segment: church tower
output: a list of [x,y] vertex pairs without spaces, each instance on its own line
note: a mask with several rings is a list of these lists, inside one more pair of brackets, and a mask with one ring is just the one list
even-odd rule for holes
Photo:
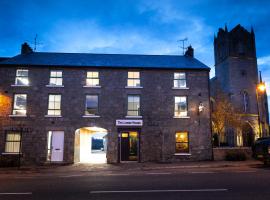
[[[260,96],[258,96],[257,86],[259,82],[258,77],[258,72],[255,41],[254,30],[248,31],[240,25],[238,25],[229,32],[226,25],[224,29],[220,28],[217,35],[214,39],[215,74],[215,76],[211,81],[212,86],[219,86],[224,93],[228,95],[232,105],[242,115],[243,127],[241,131],[241,137],[237,138],[239,135],[234,138],[231,146],[250,146],[255,139],[268,134],[268,130],[259,130],[259,121],[269,124],[265,117],[269,113],[259,107],[266,102],[257,102]],[[258,112],[260,116],[258,121]]]

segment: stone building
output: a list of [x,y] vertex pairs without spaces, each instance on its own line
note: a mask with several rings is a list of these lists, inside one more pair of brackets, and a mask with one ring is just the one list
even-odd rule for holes
[[260,91],[258,85],[263,83],[262,79],[258,75],[257,59],[256,54],[255,37],[253,29],[249,32],[240,25],[238,25],[229,32],[226,25],[224,29],[220,28],[217,35],[214,39],[215,72],[215,77],[211,79],[211,93],[213,105],[215,105],[216,91],[220,89],[225,94],[229,97],[231,103],[239,115],[241,115],[242,127],[237,129],[229,127],[225,127],[225,134],[223,138],[219,138],[224,145],[233,146],[251,146],[254,140],[260,137],[269,135],[269,126],[267,98],[266,91]]
[[33,52],[27,44],[23,44],[21,54],[0,62],[0,154],[2,160],[14,159],[18,154],[23,163],[36,163],[40,164],[54,162],[68,163],[81,162],[104,162],[113,163],[130,161],[143,162],[151,161],[164,162],[175,162],[185,160],[208,160],[212,158],[211,134],[211,124],[209,108],[209,68],[193,57],[193,50],[190,46],[185,56],[103,54],[57,53]]

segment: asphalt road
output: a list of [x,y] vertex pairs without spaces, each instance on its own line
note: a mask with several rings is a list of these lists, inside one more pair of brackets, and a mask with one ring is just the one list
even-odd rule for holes
[[250,200],[266,200],[270,199],[270,168],[253,167],[214,169],[178,169],[139,171],[118,172],[109,171],[97,173],[89,172],[57,173],[41,174],[43,173],[31,174],[2,174],[0,178],[0,200],[29,200],[33,199],[44,200],[42,199],[51,200],[57,199],[70,200],[92,199],[95,200],[147,200],[152,199],[159,200],[163,199],[168,200],[173,200],[190,199],[195,200],[202,199],[209,200],[216,199],[237,200],[241,199]]

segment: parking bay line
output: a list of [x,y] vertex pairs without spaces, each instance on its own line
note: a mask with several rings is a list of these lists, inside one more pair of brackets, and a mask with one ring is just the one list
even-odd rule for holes
[[119,193],[162,193],[179,192],[225,192],[229,190],[227,189],[177,189],[173,190],[127,190],[109,191],[90,191],[90,194],[102,194]]
[[0,193],[0,195],[32,195],[32,192],[6,192],[4,193]]

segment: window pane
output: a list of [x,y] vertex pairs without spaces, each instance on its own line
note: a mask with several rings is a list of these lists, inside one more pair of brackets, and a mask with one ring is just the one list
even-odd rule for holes
[[11,133],[7,133],[6,138],[5,148],[5,152],[13,153],[17,153],[20,152],[20,143],[21,137],[20,133],[13,132]]
[[175,116],[187,116],[187,106],[186,97],[175,97]]
[[16,76],[22,76],[27,77],[28,75],[28,70],[20,69],[18,69],[16,73]]
[[176,143],[176,153],[189,153],[189,147],[188,143]]
[[28,77],[16,77],[15,82],[16,85],[29,85],[29,82]]
[[14,101],[12,114],[15,115],[26,115],[26,107],[27,95],[25,94],[15,94],[14,97]]
[[176,144],[176,153],[189,153],[189,143],[188,132],[178,132],[175,134],[176,140],[175,138]]
[[140,115],[139,110],[140,112],[140,96],[136,95],[129,95],[128,98],[128,110],[127,115],[135,116],[139,116]]
[[98,114],[98,96],[96,95],[87,95],[86,98],[86,107],[85,114],[88,115],[94,115]]
[[184,73],[174,73],[174,87],[182,88],[186,87],[186,74]]
[[174,79],[185,79],[186,77],[185,78],[185,73],[174,73]]
[[186,132],[177,132],[176,135],[176,142],[188,142],[188,133]]
[[61,115],[61,95],[49,95],[48,110],[48,115]]

